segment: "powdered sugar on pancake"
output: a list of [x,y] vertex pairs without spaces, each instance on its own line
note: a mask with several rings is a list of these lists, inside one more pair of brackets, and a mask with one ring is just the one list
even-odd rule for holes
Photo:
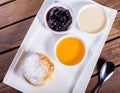
[[23,63],[23,70],[22,68],[23,75],[28,81],[34,85],[39,85],[43,83],[43,81],[47,74],[49,69],[49,66],[47,62],[41,59],[39,55],[37,53],[33,53],[33,54],[25,58],[23,61],[24,65]]

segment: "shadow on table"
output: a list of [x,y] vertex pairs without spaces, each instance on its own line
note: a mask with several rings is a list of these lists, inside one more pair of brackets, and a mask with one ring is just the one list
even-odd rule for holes
[[[92,76],[93,77],[97,75],[98,77],[98,81],[99,79],[99,76],[100,70],[102,66],[106,61],[104,58],[99,58],[99,59],[96,66],[97,73]],[[91,93],[95,93],[95,91],[99,83],[99,81],[98,82],[95,86],[91,92]]]

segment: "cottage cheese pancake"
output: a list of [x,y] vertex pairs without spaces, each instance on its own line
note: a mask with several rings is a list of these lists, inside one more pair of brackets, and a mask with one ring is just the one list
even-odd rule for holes
[[25,79],[31,84],[37,86],[45,84],[48,79],[50,79],[54,69],[54,66],[50,61],[44,54],[34,53],[24,59],[23,61],[24,65],[23,66],[22,73]]

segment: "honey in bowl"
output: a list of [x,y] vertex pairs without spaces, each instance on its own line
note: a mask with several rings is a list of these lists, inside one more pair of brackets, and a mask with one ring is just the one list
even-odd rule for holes
[[72,66],[77,64],[81,62],[83,59],[85,55],[85,47],[83,43],[80,39],[73,37],[68,37],[64,38],[61,40],[60,41],[57,45],[56,50],[56,55],[59,61],[65,65]]

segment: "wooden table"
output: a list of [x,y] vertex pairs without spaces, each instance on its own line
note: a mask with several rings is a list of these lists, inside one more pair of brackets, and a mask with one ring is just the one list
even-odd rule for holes
[[[23,39],[35,16],[43,2],[43,0],[0,0],[0,93],[20,93],[20,92],[2,83],[2,81],[13,59]],[[87,93],[94,93],[94,90],[98,82],[98,76],[99,70],[101,65],[105,60],[114,62],[115,66],[116,64],[115,74],[106,82],[104,84],[101,88],[100,91],[100,93],[120,93],[120,11],[120,0],[95,0],[95,1],[104,5],[118,10],[118,13],[116,19],[109,35],[106,42],[101,54],[99,61],[94,71],[88,86],[86,92]]]

